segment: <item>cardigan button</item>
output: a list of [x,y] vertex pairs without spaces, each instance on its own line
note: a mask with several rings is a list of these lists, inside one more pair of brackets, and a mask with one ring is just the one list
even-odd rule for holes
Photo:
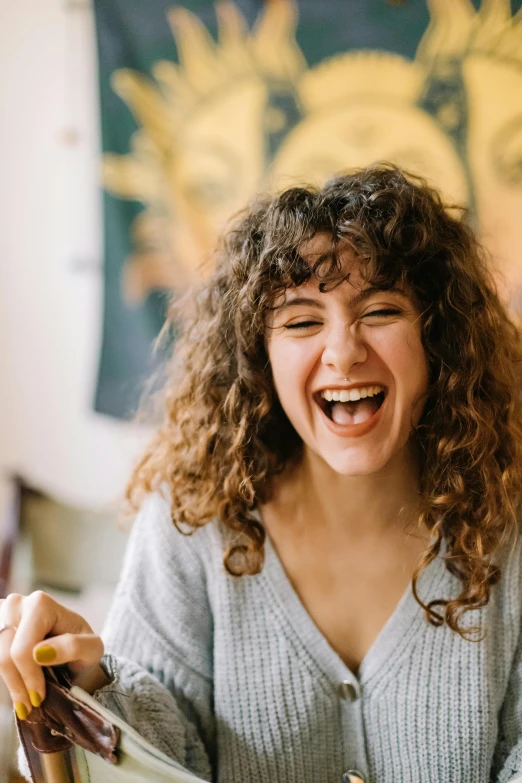
[[355,701],[359,697],[356,689],[352,682],[346,680],[341,683],[340,688],[340,692],[341,698],[351,702]]
[[342,779],[342,783],[365,783],[365,779],[360,771],[354,770],[349,770],[343,774]]

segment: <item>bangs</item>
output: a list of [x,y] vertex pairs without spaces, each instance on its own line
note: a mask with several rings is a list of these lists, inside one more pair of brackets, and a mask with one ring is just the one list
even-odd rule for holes
[[[348,230],[340,231],[336,236],[319,231],[307,238],[296,248],[292,248],[275,258],[269,273],[270,286],[267,296],[271,309],[286,290],[297,288],[311,280],[315,280],[321,293],[332,291],[345,282],[349,282],[354,270],[352,260],[357,267],[358,283],[380,290],[400,289],[410,287],[404,255],[389,252],[384,253],[367,240],[363,228],[351,223]],[[320,238],[323,240],[319,252],[310,252],[306,245],[311,245]],[[347,264],[347,252],[352,256]]]

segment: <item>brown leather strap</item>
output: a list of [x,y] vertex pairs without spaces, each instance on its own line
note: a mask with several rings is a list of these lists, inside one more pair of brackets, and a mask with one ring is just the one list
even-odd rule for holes
[[67,667],[46,668],[46,698],[40,708],[33,709],[26,721],[17,721],[18,731],[33,778],[34,783],[47,783],[39,754],[51,754],[68,751],[75,744],[103,758],[110,763],[117,764],[117,746],[119,739],[119,729],[106,721],[96,712],[73,697],[70,692],[71,683]]

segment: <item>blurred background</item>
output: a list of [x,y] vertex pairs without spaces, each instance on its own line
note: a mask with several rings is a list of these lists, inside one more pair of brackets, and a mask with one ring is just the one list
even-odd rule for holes
[[[94,11],[90,2],[67,3],[61,0],[0,0],[0,167],[2,182],[0,201],[0,551],[0,562],[6,572],[9,562],[9,541],[22,519],[18,516],[24,504],[26,513],[11,569],[9,590],[27,592],[40,585],[83,613],[100,629],[116,576],[125,536],[117,532],[115,506],[122,492],[132,461],[145,434],[128,422],[95,413],[93,408],[102,326],[103,298],[103,217],[99,170],[100,132]],[[6,781],[12,756],[11,706],[2,690],[0,694],[0,781]],[[106,566],[98,567],[105,554]],[[84,569],[78,581],[74,573]]]
[[[151,349],[163,322],[167,302],[198,278],[217,236],[228,220],[256,192],[304,182],[321,183],[335,171],[388,159],[428,178],[450,202],[468,207],[470,220],[491,252],[502,293],[518,320],[522,301],[522,0],[241,0],[217,3],[201,0],[0,0],[0,489],[0,593],[43,588],[78,611],[99,631],[118,576],[126,535],[117,525],[119,503],[132,465],[151,430],[133,421],[151,377],[164,357]],[[0,780],[7,780],[7,764],[12,752],[10,704],[3,693],[0,709]]]

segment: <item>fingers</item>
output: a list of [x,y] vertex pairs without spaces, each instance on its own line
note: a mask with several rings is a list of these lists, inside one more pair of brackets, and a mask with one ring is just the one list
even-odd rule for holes
[[0,676],[4,681],[14,702],[18,716],[23,720],[33,708],[39,706],[45,697],[45,683],[43,667],[51,665],[67,664],[75,674],[97,664],[103,654],[103,643],[83,618],[60,605],[45,593],[38,591],[27,596],[12,595],[0,603],[0,625],[16,625],[18,630],[7,629],[0,634]]
[[[90,626],[80,616],[60,605],[49,596],[40,590],[23,599],[21,616],[18,629],[11,650],[11,655],[29,692],[36,691],[43,700],[45,693],[45,684],[42,666],[75,661],[78,669],[82,668],[82,655],[77,657],[77,651],[73,640],[75,634],[93,635]],[[50,637],[61,636],[65,633],[71,637],[68,644],[60,644],[60,660],[48,650],[46,658],[45,649],[40,661],[35,658],[35,647],[53,648]],[[70,658],[66,657],[69,650]]]
[[33,648],[33,659],[39,666],[67,664],[74,674],[96,665],[104,654],[104,647],[101,638],[94,634],[67,634],[47,639]]
[[33,658],[33,648],[51,633],[59,621],[60,614],[67,611],[46,594],[40,590],[22,599],[19,612],[20,616],[17,631],[11,645],[10,654],[12,661],[25,685],[29,698],[29,706],[39,706],[45,697],[45,681],[42,669]]
[[[18,717],[23,720],[28,716],[32,708],[31,697],[20,674],[11,658],[2,650],[0,657],[0,667],[1,675],[12,699]],[[38,700],[38,696],[32,693],[34,701]]]
[[[17,631],[12,628],[7,628],[0,633],[0,674],[8,690],[15,707],[18,717],[23,720],[27,717],[32,707],[29,694],[24,682],[11,656],[11,650]],[[16,627],[20,618],[20,610],[23,599],[21,595],[12,594],[0,604],[0,626],[11,626]]]

